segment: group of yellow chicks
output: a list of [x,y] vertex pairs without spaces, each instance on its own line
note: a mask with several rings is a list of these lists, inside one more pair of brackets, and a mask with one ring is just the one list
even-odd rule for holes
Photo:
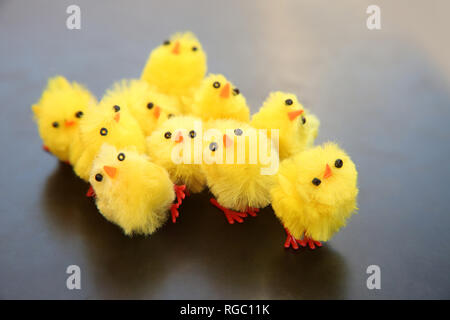
[[[179,207],[186,195],[201,192],[207,187],[212,194],[211,203],[222,211],[229,223],[242,222],[249,216],[256,216],[259,210],[271,204],[277,217],[281,220],[287,234],[285,246],[297,249],[301,246],[313,249],[325,241],[346,224],[346,220],[356,211],[357,185],[357,171],[350,157],[334,143],[314,146],[320,123],[317,117],[305,109],[294,94],[282,92],[272,92],[255,115],[251,116],[244,95],[222,74],[207,75],[206,54],[197,38],[190,32],[176,34],[152,51],[139,79],[122,80],[114,84],[99,101],[83,86],[59,76],[50,79],[38,103],[32,106],[44,149],[72,166],[76,174],[91,185],[88,195],[95,197],[98,209],[105,218],[121,227],[127,235],[153,233],[171,217],[174,223],[179,216]],[[275,174],[260,174],[264,164],[260,156],[252,163],[247,155],[242,163],[208,163],[202,160],[189,163],[177,163],[173,161],[173,149],[181,145],[194,149],[196,140],[205,138],[195,128],[199,122],[205,129],[212,128],[218,130],[219,135],[207,139],[204,153],[214,154],[221,149],[237,148],[239,139],[252,129],[267,129],[265,137],[279,147],[276,156],[281,162]],[[271,129],[278,129],[278,134],[273,136]],[[244,144],[248,151],[248,138]]]

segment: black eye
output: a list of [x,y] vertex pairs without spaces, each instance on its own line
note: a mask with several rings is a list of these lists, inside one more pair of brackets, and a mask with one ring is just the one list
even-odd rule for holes
[[118,105],[114,105],[116,106],[113,106],[113,109],[116,111],[114,112],[119,112],[120,111],[120,107]]
[[152,109],[154,105],[151,101],[150,103],[147,104],[147,108],[150,109]]
[[212,142],[211,144],[210,142],[209,149],[214,152],[215,151],[218,149],[218,144],[216,142]]
[[233,90],[233,94],[236,95],[238,95],[240,92],[238,88],[234,88]]
[[243,133],[243,131],[239,128],[234,130],[234,134],[237,136],[241,136]]
[[302,116],[302,123],[305,124],[306,122],[306,118]]
[[171,41],[167,40],[163,42],[163,45],[168,45],[171,43],[169,42]]
[[164,136],[166,139],[170,139],[171,137],[171,132],[166,132],[164,135]]
[[100,131],[100,135],[105,136],[108,134],[108,130],[105,128],[101,128]]
[[319,186],[321,184],[321,180],[317,178],[314,178],[312,181],[312,182],[315,186]]
[[213,83],[213,87],[215,88],[219,88],[220,87],[220,83],[217,81]]
[[192,46],[192,51],[197,51],[198,49],[198,48],[194,46],[193,48]]
[[337,159],[335,162],[335,167],[337,168],[341,168],[343,165],[343,161],[341,159]]
[[82,117],[84,113],[82,111],[78,111],[75,115],[77,118],[81,118]]
[[121,161],[125,160],[125,154],[123,153],[119,153],[117,158],[118,158],[119,161]]
[[196,134],[197,133],[193,130],[192,129],[189,133],[189,134],[191,138],[195,138]]
[[168,114],[168,118],[170,119],[170,118],[174,117],[174,114]]
[[286,105],[292,105],[293,104],[293,100],[291,99],[286,99],[285,102]]
[[57,122],[53,122],[52,125],[54,128],[58,128],[59,127],[59,123]]
[[99,182],[101,182],[103,178],[103,175],[99,173],[95,175],[95,180]]

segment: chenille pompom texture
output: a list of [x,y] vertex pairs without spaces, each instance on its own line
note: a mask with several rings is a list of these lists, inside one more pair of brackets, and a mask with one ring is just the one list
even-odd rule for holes
[[218,74],[211,74],[203,80],[201,85],[194,95],[193,102],[191,108],[192,114],[203,119],[205,121],[217,119],[233,119],[249,123],[250,111],[245,98],[238,88],[234,85],[222,75]]
[[109,102],[110,106],[116,104],[122,107],[127,107],[133,116],[138,122],[145,136],[149,136],[158,124],[163,122],[170,116],[180,114],[178,101],[176,98],[160,93],[153,87],[149,85],[146,81],[135,79],[129,80],[123,80],[114,84],[106,93],[102,100],[106,103]]
[[142,72],[141,79],[147,81],[150,85],[155,87],[161,93],[176,97],[180,103],[184,108],[183,112],[186,113],[191,103],[193,94],[198,87],[205,76],[207,68],[206,54],[196,36],[190,32],[176,34],[152,51]]
[[357,179],[357,171],[355,165],[348,155],[334,143],[327,143],[321,146],[314,147],[283,161],[276,176],[276,182],[271,191],[272,206],[277,217],[296,239],[300,239],[303,235],[318,241],[327,241],[341,228],[346,225],[346,221],[357,209],[356,199],[358,194]]
[[97,155],[93,163],[89,180],[96,194],[96,204],[101,214],[108,220],[120,226],[126,235],[140,234],[149,235],[153,233],[166,222],[169,216],[169,210],[175,197],[173,185],[166,171],[161,167],[150,162],[146,156],[138,153],[135,148],[129,148],[117,149],[112,146],[104,144]]
[[312,145],[317,134],[318,127],[319,123],[317,117],[313,117],[314,121],[309,122],[309,116],[302,105],[294,94],[286,93],[280,91],[271,93],[257,113],[253,115],[250,124],[256,128],[269,130],[268,134],[271,138],[270,128],[279,130],[279,152],[281,160],[288,158],[304,150],[308,145]]
[[90,105],[96,104],[96,98],[83,86],[75,82],[70,82],[65,78],[61,76],[57,76],[49,79],[47,86],[43,92],[39,102],[33,105],[32,108],[39,132],[43,142],[44,148],[53,154],[62,161],[69,161],[69,154],[70,144],[78,134],[79,130],[79,122],[84,116],[86,108]]
[[74,172],[81,178],[87,182],[92,163],[94,158],[104,143],[111,144],[117,148],[134,147],[141,153],[145,153],[146,149],[144,135],[137,121],[131,114],[128,108],[111,103],[110,99],[102,100],[99,105],[90,107],[86,109],[86,115],[80,123],[80,137],[72,143],[72,149],[71,160],[74,164]]
[[[259,135],[256,135],[256,143],[251,143],[250,133],[254,130],[249,124],[233,120],[215,120],[207,123],[207,129],[216,129],[217,133],[213,134],[209,137],[205,137],[204,146],[204,160],[202,166],[206,176],[208,186],[211,192],[222,206],[236,211],[243,212],[249,208],[263,208],[270,204],[270,198],[269,191],[274,179],[274,175],[268,174],[261,174],[261,169],[269,165],[263,164],[260,155],[261,139]],[[233,150],[232,163],[226,163],[227,150]],[[239,146],[244,146],[245,156],[239,162],[239,155],[243,155],[237,152]],[[277,154],[270,154],[277,159],[278,155],[274,149],[270,150]],[[251,155],[252,154],[256,156],[253,163]],[[271,143],[263,133],[266,142]],[[217,148],[210,148],[213,144]],[[222,160],[222,164],[216,163]],[[206,159],[209,155],[211,160]]]
[[206,185],[206,179],[201,168],[201,163],[202,159],[201,155],[202,149],[197,150],[197,160],[195,156],[196,154],[195,145],[196,141],[198,148],[201,144],[202,136],[202,122],[199,118],[188,116],[175,116],[166,121],[155,130],[150,137],[147,138],[147,149],[152,161],[165,168],[168,172],[173,182],[178,185],[185,185],[188,191],[194,193],[202,192]]

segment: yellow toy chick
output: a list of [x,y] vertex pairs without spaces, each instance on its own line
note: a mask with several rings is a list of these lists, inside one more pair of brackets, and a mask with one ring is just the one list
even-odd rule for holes
[[38,127],[39,133],[43,141],[43,149],[53,154],[62,161],[69,162],[69,148],[72,141],[78,133],[79,129],[79,121],[84,115],[85,110],[88,106],[97,102],[95,97],[83,86],[75,82],[70,83],[67,79],[61,76],[57,76],[49,79],[48,83],[38,103],[33,105],[32,108]]
[[[152,161],[166,169],[173,182],[178,185],[186,185],[186,188],[189,192],[198,193],[202,191],[206,185],[206,179],[201,168],[201,161],[202,121],[198,118],[187,116],[176,116],[164,122],[164,123],[157,128],[147,140],[147,151]],[[194,153],[197,152],[197,159]],[[196,141],[198,149],[195,146]]]
[[103,99],[105,103],[112,105],[116,104],[122,107],[127,107],[138,122],[145,136],[149,136],[158,124],[163,122],[170,117],[180,113],[178,107],[178,102],[176,98],[165,95],[158,92],[145,81],[136,79],[124,80],[114,84],[112,88],[107,91]]
[[143,153],[146,151],[145,138],[143,133],[135,119],[127,108],[122,108],[118,105],[111,105],[109,99],[101,101],[98,106],[90,107],[86,109],[86,115],[80,123],[80,134],[79,139],[75,139],[72,145],[71,156],[71,160],[74,164],[74,170],[77,175],[84,180],[88,181],[93,159],[98,152],[101,146],[105,143],[111,144],[117,148],[135,147],[138,152]]
[[192,106],[192,114],[203,119],[205,121],[216,119],[232,119],[244,122],[249,122],[250,112],[245,98],[235,86],[222,75],[218,74],[212,74],[203,80],[203,81],[199,89],[194,95]]
[[[229,223],[232,224],[236,221],[242,223],[244,218],[248,215],[255,216],[259,209],[267,206],[270,202],[270,189],[273,183],[275,171],[270,172],[269,168],[275,161],[278,166],[278,154],[265,134],[258,132],[248,124],[234,120],[215,120],[208,123],[208,132],[205,136],[206,144],[204,148],[202,167],[205,173],[208,187],[215,198],[210,200],[213,205],[223,211]],[[270,147],[270,153],[266,152]]]
[[304,108],[295,95],[282,92],[273,92],[267,98],[258,112],[254,114],[250,123],[253,127],[261,129],[268,129],[268,135],[271,137],[270,129],[279,129],[279,153],[281,161],[305,149],[308,143],[312,144],[314,140],[311,133],[311,129],[306,125],[307,119]]
[[168,212],[174,205],[175,194],[173,185],[167,173],[163,168],[148,161],[147,157],[136,152],[134,148],[117,149],[110,145],[104,143],[95,159],[91,170],[89,180],[96,194],[96,203],[99,210],[106,219],[120,226],[126,235],[139,234],[150,235],[166,222],[169,216]]
[[321,241],[328,241],[336,231],[345,225],[347,220],[357,208],[356,198],[358,194],[357,179],[357,171],[355,165],[347,154],[334,143],[327,143],[322,146],[318,146],[298,154],[282,162],[276,180],[276,185],[271,189],[272,206],[276,215],[281,221],[285,228],[287,235],[285,245],[286,249],[292,245],[293,249],[298,249],[298,244],[304,247],[308,244],[311,249],[322,246]]
[[199,86],[206,73],[207,68],[206,55],[200,43],[194,34],[190,32],[177,33],[172,36],[161,45],[152,51],[144,68],[142,73],[141,78],[157,88],[161,93],[177,97],[185,105],[189,105],[192,99],[193,93]]

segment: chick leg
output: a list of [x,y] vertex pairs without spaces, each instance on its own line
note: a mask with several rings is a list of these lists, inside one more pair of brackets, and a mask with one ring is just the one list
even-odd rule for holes
[[50,149],[45,145],[43,145],[42,148],[44,151],[50,153]]
[[249,207],[248,209],[247,207],[246,213],[253,217],[256,217],[258,212],[259,212],[259,209],[257,208],[253,208]]
[[293,236],[291,234],[287,228],[285,228],[285,229],[287,236],[284,246],[285,248],[289,248],[291,245],[294,250],[298,250],[299,248],[298,244],[297,243],[298,240]]
[[222,206],[218,203],[216,199],[212,198],[210,200],[211,204],[212,204],[222,211],[223,211],[229,223],[230,224],[234,224],[235,221],[242,223],[243,221],[242,217],[243,218],[247,217],[247,214],[244,212],[237,212],[226,208]]
[[318,247],[322,247],[322,243],[304,235],[303,239],[302,240],[298,240],[298,242],[302,247],[306,247],[306,245],[308,245],[310,249],[314,250],[315,248],[316,250],[316,246]]
[[172,222],[175,223],[176,223],[176,219],[179,217],[179,213],[178,209],[181,204],[183,199],[185,199],[186,195],[185,193],[186,187],[185,185],[174,185],[175,195],[176,193],[177,202],[173,204],[172,204],[171,208]]

